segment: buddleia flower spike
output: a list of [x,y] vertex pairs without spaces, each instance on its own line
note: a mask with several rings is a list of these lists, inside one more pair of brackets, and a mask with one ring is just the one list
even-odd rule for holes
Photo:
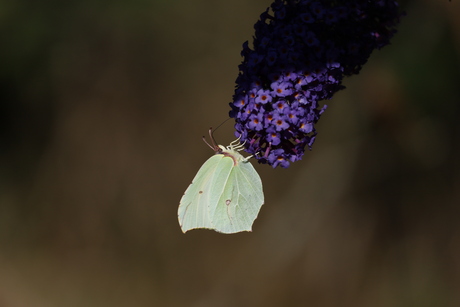
[[333,94],[344,88],[342,81],[343,77],[357,74],[374,49],[379,49],[388,44],[401,15],[396,1],[384,0],[324,0],[320,1],[304,0],[275,0],[269,9],[262,13],[259,20],[255,25],[255,34],[252,49],[246,41],[242,51],[243,61],[240,65],[233,100],[230,104],[230,117],[235,119],[235,134],[245,145],[246,151],[251,154],[261,163],[268,164],[274,167],[288,167],[291,163],[301,159],[307,147],[311,149],[317,134],[315,125],[328,105],[319,103],[332,98]]

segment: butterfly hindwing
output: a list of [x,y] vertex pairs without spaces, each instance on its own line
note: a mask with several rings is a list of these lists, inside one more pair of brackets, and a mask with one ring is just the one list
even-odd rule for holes
[[240,161],[237,165],[233,166],[233,160],[226,157],[222,160],[230,160],[231,164],[227,161],[220,163],[216,170],[216,174],[220,173],[220,177],[224,179],[226,178],[225,182],[215,181],[213,189],[219,190],[219,194],[212,195],[209,202],[210,206],[215,206],[215,210],[210,210],[209,215],[216,231],[224,233],[234,233],[244,231],[251,231],[253,222],[257,217],[259,211],[264,201],[261,180],[251,163]]

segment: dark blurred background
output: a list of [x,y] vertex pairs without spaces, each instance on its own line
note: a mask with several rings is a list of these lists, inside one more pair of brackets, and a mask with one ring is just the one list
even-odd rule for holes
[[[253,25],[271,0],[212,0],[55,1],[0,0],[0,307],[83,306],[368,306],[460,306],[460,122],[460,3],[455,0],[408,0],[401,4],[407,12],[391,45],[374,53],[359,75],[344,80],[347,89],[336,94],[317,127],[319,134],[313,150],[287,169],[256,165],[264,184],[266,202],[250,233],[226,235],[206,230],[195,230],[183,235],[177,222],[177,208],[180,198],[200,166],[213,153],[200,139],[208,130],[226,120],[238,70],[242,43],[253,36]],[[218,142],[226,145],[234,138],[231,120],[215,132]]]

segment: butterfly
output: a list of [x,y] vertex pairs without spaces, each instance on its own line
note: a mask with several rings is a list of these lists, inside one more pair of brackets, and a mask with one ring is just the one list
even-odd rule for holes
[[264,203],[264,197],[262,183],[260,177],[250,162],[248,161],[250,157],[243,157],[239,152],[245,147],[239,143],[239,139],[231,142],[229,146],[216,145],[210,128],[209,133],[212,142],[212,146],[204,140],[215,152],[201,167],[182,197],[178,210],[178,216],[180,227],[184,233],[190,230],[200,228],[211,229],[221,233],[230,234],[245,231],[252,231],[252,225]]

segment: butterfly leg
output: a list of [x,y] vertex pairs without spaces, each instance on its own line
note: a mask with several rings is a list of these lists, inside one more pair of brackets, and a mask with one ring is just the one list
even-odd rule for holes
[[244,149],[244,145],[246,142],[245,140],[244,142],[234,146],[232,146],[232,149],[236,151],[240,151]]
[[230,148],[234,148],[238,146],[239,146],[239,142],[241,138],[241,134],[237,139],[231,142],[229,146]]

